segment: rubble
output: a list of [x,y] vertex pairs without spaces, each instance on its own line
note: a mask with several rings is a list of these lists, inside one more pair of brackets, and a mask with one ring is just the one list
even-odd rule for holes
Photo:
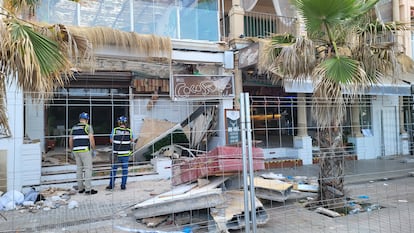
[[[244,192],[237,190],[225,191],[226,202],[223,205],[217,206],[211,210],[211,214],[216,224],[215,223],[216,232],[228,232],[228,230],[236,230],[241,229],[245,227],[244,212]],[[258,226],[266,224],[269,218],[260,200],[257,197],[255,200],[255,206],[256,208],[253,212],[249,205],[250,215],[254,212],[256,216],[256,222]]]
[[18,210],[22,211],[26,210],[33,213],[37,212],[38,210],[42,210],[46,211],[68,205],[70,199],[72,195],[76,194],[76,191],[72,189],[66,189],[50,187],[42,191],[38,191],[32,188],[24,194],[18,191],[10,191],[3,194],[0,198],[0,210],[6,210],[4,211],[14,210]]
[[265,179],[261,177],[255,177],[254,179],[255,193],[256,197],[258,197],[262,199],[272,200],[273,201],[282,202],[286,201],[290,194],[293,187],[293,184],[288,183],[280,180]]
[[198,188],[197,184],[182,185],[175,187],[170,191],[163,193],[145,201],[137,204],[133,206],[132,211],[136,219],[140,219],[174,213],[178,213],[190,210],[204,209],[216,206],[225,202],[222,189],[217,187],[221,185],[227,178],[218,178],[213,180],[208,184]]

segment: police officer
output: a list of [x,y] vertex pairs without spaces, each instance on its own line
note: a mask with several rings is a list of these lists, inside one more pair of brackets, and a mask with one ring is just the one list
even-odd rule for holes
[[121,165],[122,171],[121,190],[125,190],[126,186],[128,171],[128,167],[129,157],[132,153],[133,134],[131,129],[127,127],[128,118],[124,116],[120,116],[117,120],[118,126],[113,129],[110,135],[110,141],[112,144],[113,153],[112,162],[112,168],[110,176],[110,181],[109,186],[106,187],[107,190],[113,190],[115,183],[116,173],[119,165]]
[[77,170],[76,174],[78,185],[78,192],[87,194],[92,195],[97,193],[99,191],[92,189],[91,185],[92,171],[92,157],[94,153],[95,147],[95,143],[92,126],[88,124],[89,118],[89,114],[83,111],[79,116],[79,123],[73,126],[70,133],[69,140],[69,147],[74,155],[76,160]]

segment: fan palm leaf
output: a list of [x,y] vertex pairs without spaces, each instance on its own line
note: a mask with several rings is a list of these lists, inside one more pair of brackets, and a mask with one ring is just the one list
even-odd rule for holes
[[328,37],[331,42],[335,42],[330,30],[334,29],[337,25],[342,25],[348,21],[358,18],[365,14],[372,9],[374,5],[379,1],[377,0],[357,1],[353,0],[332,0],[328,1],[324,0],[295,0],[293,2],[304,19],[306,26],[307,32],[321,32],[322,29],[326,32]]
[[[273,82],[277,82],[282,77],[297,79],[303,79],[307,77],[313,69],[316,63],[315,49],[312,41],[303,37],[293,38],[288,36],[286,40],[281,40],[281,37],[275,36],[270,42],[265,44],[264,52],[261,59],[262,63],[259,64],[260,69],[266,70],[269,72]],[[282,44],[279,42],[283,41]]]
[[60,50],[59,45],[54,41],[42,35],[34,30],[33,26],[25,23],[15,18],[3,20],[2,40],[0,43],[0,62],[6,77],[10,77],[9,81],[16,81],[17,85],[24,91],[38,97],[43,97],[52,91],[56,84],[62,85],[64,81],[62,77],[61,73],[68,74],[71,66],[70,62]]
[[64,83],[65,79],[71,75],[70,69],[72,66],[70,62],[60,50],[59,44],[41,33],[35,25],[17,18],[6,10],[0,24],[0,63],[0,74],[1,78],[0,90],[2,101],[0,108],[1,113],[0,122],[0,126],[7,135],[10,133],[7,119],[5,99],[6,95],[6,86],[14,82],[21,90],[30,95],[36,100],[40,97],[44,98],[50,95],[55,87]]
[[[364,70],[359,61],[343,56],[338,56],[324,60],[315,68],[312,75],[315,84],[315,90],[313,94],[313,115],[317,122],[319,128],[329,128],[329,127],[341,124],[346,111],[346,103],[356,95],[356,93],[360,93],[371,84],[367,78]],[[349,93],[346,95],[343,93]]]

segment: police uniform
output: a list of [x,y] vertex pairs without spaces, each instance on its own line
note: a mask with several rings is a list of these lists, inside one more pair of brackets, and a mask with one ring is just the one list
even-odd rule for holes
[[71,135],[73,140],[73,146],[72,151],[75,157],[76,161],[77,169],[76,174],[78,185],[78,189],[80,193],[87,191],[85,193],[91,192],[92,188],[91,184],[92,172],[92,162],[91,147],[90,143],[89,134],[93,134],[93,130],[91,126],[86,123],[79,123],[72,127],[71,131]]
[[123,190],[126,189],[126,185],[128,173],[128,167],[129,157],[132,153],[132,147],[131,142],[133,138],[132,129],[125,127],[117,127],[112,130],[111,136],[113,145],[113,161],[109,186],[105,189],[113,189],[115,184],[116,174],[119,165],[121,165],[122,171],[121,189]]

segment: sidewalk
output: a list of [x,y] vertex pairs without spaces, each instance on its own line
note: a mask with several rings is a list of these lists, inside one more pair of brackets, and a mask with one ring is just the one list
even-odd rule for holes
[[[132,217],[127,216],[129,207],[135,204],[148,199],[154,195],[170,190],[170,180],[154,180],[152,181],[134,181],[128,182],[127,191],[121,191],[118,185],[113,192],[104,190],[106,185],[102,185],[95,187],[100,193],[91,196],[80,194],[73,195],[70,200],[76,200],[79,204],[78,208],[70,209],[64,206],[46,211],[41,209],[33,213],[23,210],[0,212],[7,220],[0,216],[0,232],[124,232],[141,226]],[[346,173],[345,180],[346,184],[367,189],[367,185],[381,185],[380,181],[394,181],[398,182],[399,178],[409,178],[409,172],[414,172],[414,159],[410,157],[395,157],[393,158],[352,161],[346,161]],[[294,204],[275,204],[266,210],[270,216],[269,226],[260,228],[260,232],[274,232],[271,224],[280,224],[284,225],[293,219],[302,218],[309,218],[306,222],[321,222],[327,221],[326,217],[306,212],[304,208]],[[291,168],[272,169],[271,172],[278,173],[288,176],[318,176],[318,165],[306,165],[301,167]],[[414,185],[404,184],[405,191],[399,192],[397,187],[393,190],[387,190],[387,195],[392,196],[414,193]],[[296,227],[294,231],[286,230],[277,232],[322,232],[320,231],[300,231]],[[407,225],[411,227],[412,214],[405,220]],[[180,226],[170,225],[169,231],[179,230]],[[372,232],[368,231],[338,231],[341,232]],[[336,219],[329,219],[329,222],[335,223]],[[381,195],[377,190],[373,195]],[[402,230],[393,232],[410,232]],[[392,232],[394,231],[379,231],[383,232]],[[414,179],[409,179],[410,183]],[[123,226],[123,230],[118,227]],[[401,199],[410,199],[405,197]],[[402,214],[398,212],[394,214]]]
[[[392,179],[404,177],[407,177],[409,172],[414,172],[414,156],[396,156],[394,157],[386,157],[378,159],[362,160],[349,160],[345,161],[345,183],[360,183],[372,181]],[[292,168],[284,168],[272,169],[272,172],[276,173],[280,173],[286,176],[318,176],[319,172],[319,165],[306,165]]]

